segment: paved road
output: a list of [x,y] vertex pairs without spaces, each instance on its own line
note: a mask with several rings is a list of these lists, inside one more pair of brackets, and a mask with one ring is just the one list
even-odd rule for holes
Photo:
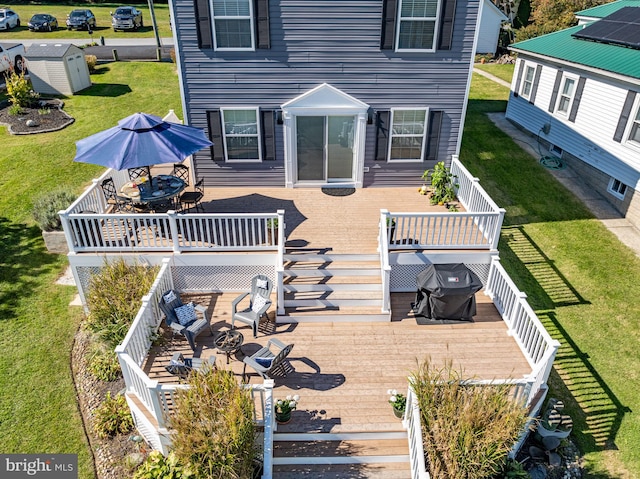
[[[101,43],[101,37],[95,33],[92,37],[87,35],[86,39],[75,38],[63,39],[48,39],[44,38],[34,39],[12,39],[9,43],[22,43],[27,47],[33,44],[40,44],[44,43],[51,44],[62,44],[69,43],[77,45],[85,45],[91,42],[91,38],[97,43]],[[156,42],[155,38],[136,38],[131,37],[127,38],[104,38],[104,46],[129,46],[133,47],[142,46],[155,46]],[[160,37],[161,46],[173,46],[173,37]]]
[[[602,223],[624,243],[633,250],[636,255],[640,257],[640,230],[636,227],[621,214],[597,191],[587,186],[576,171],[568,166],[561,170],[549,170],[551,174],[577,196]],[[506,118],[504,113],[489,113],[489,118],[504,132],[513,138],[521,147],[535,158],[539,158],[538,146],[533,136],[517,128]],[[509,88],[511,84],[486,72],[474,68],[474,72],[479,74]]]

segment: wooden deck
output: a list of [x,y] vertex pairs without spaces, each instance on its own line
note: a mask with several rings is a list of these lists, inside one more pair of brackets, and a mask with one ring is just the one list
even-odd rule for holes
[[[272,321],[262,322],[257,339],[253,339],[249,326],[239,325],[246,340],[240,352],[226,365],[226,356],[213,349],[213,338],[205,333],[197,339],[195,356],[205,358],[216,353],[218,366],[233,370],[240,382],[243,369],[242,356],[256,351],[272,337],[295,345],[289,359],[288,376],[276,378],[275,398],[282,398],[289,394],[299,394],[301,398],[298,410],[294,412],[292,422],[278,428],[280,432],[318,432],[401,431],[401,422],[393,416],[386,390],[393,389],[403,392],[407,390],[407,378],[418,362],[430,357],[433,364],[442,365],[449,360],[468,377],[480,379],[520,378],[531,372],[528,364],[491,302],[482,292],[477,295],[478,313],[471,323],[418,325],[409,310],[414,294],[396,293],[392,295],[393,318],[391,322],[318,323],[276,324]],[[165,382],[176,382],[164,369],[173,353],[179,350],[187,356],[193,355],[184,337],[175,337],[162,346],[152,350],[144,367],[150,378]],[[186,298],[207,306],[215,331],[230,328],[230,304],[237,294],[216,294]],[[249,378],[249,383],[261,383],[261,379],[254,373]]]

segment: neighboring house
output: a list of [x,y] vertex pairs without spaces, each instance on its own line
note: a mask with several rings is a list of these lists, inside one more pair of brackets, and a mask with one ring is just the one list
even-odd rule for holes
[[430,0],[379,0],[310,2],[306,0],[194,0],[175,0],[172,4],[174,35],[186,123],[206,130],[214,144],[211,150],[194,156],[197,177],[203,177],[209,186],[391,186],[416,185],[423,171],[439,161],[449,162],[459,151],[470,80],[480,1]]
[[[640,196],[636,193],[640,186],[640,46],[638,34],[640,19],[640,7],[626,7],[627,2],[617,2],[621,8],[616,12],[589,25],[582,25],[514,44],[511,49],[518,57],[506,114],[507,118],[537,136],[539,142],[577,171],[591,188],[598,191],[635,225],[640,227]],[[628,29],[618,27],[624,23]]]
[[640,0],[618,0],[613,2],[608,3],[580,11],[576,12],[575,15],[578,20],[578,24],[581,25],[601,19],[619,10],[620,8],[628,6],[635,7],[640,7]]
[[500,34],[503,23],[509,23],[509,18],[490,0],[483,0],[483,4],[477,39],[476,53],[481,54],[495,54],[497,49]]

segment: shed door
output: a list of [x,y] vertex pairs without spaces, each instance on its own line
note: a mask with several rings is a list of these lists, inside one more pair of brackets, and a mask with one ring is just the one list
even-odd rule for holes
[[72,92],[76,92],[88,87],[91,86],[90,79],[87,78],[86,64],[82,54],[76,54],[67,58],[67,63],[71,86]]

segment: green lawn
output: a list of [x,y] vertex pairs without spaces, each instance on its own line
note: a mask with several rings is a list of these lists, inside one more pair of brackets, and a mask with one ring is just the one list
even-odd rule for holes
[[31,219],[31,206],[35,197],[59,186],[66,186],[80,192],[83,186],[103,171],[101,167],[73,162],[76,140],[115,125],[119,119],[138,111],[164,116],[171,107],[180,117],[182,112],[174,63],[140,63],[112,63],[99,67],[97,74],[92,75],[93,87],[65,100],[65,110],[76,119],[74,124],[58,132],[37,135],[11,136],[1,127],[2,146],[0,153],[1,188],[0,203],[0,383],[0,432],[2,453],[79,453],[80,478],[93,477],[90,452],[85,441],[70,373],[70,353],[74,335],[82,316],[80,308],[67,306],[77,291],[74,287],[54,285],[55,281],[68,264],[64,256],[49,255],[45,250],[40,232]]
[[[640,411],[640,396],[637,392],[640,374],[640,323],[640,260],[596,219],[533,158],[485,118],[485,112],[505,111],[508,90],[478,75],[474,75],[460,159],[482,183],[496,202],[507,210],[499,248],[502,262],[518,286],[528,294],[529,301],[550,333],[562,343],[551,379],[552,395],[563,398],[570,408],[575,423],[574,435],[585,454],[588,477],[611,478],[640,478],[640,417],[629,412]],[[507,80],[508,66],[483,65],[483,69]]]
[[[123,4],[108,3],[92,4],[83,3],[79,4],[69,3],[63,4],[52,2],[44,2],[35,4],[19,4],[12,6],[20,17],[21,26],[8,31],[0,31],[0,41],[12,41],[13,39],[48,38],[54,39],[59,38],[85,39],[89,44],[92,38],[87,31],[67,30],[65,22],[67,15],[75,8],[90,9],[96,17],[97,26],[93,34],[93,40],[98,42],[100,35],[106,38],[149,37],[154,37],[150,13],[146,4],[137,5],[136,7],[143,12],[144,27],[137,31],[114,32],[111,26],[111,17],[110,13]],[[36,13],[49,13],[56,17],[59,23],[59,29],[53,32],[29,32],[27,25],[29,19]],[[154,8],[158,30],[160,37],[172,37],[170,26],[168,4],[154,4]]]

